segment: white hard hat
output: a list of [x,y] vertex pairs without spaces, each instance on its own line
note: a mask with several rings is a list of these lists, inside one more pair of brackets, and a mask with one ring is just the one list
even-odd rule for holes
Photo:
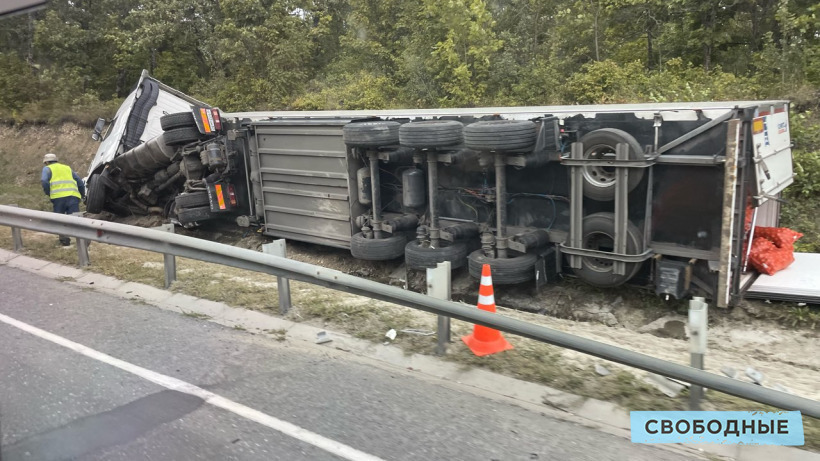
[[46,153],[43,159],[43,163],[55,162],[59,161],[58,160],[57,156],[53,153]]

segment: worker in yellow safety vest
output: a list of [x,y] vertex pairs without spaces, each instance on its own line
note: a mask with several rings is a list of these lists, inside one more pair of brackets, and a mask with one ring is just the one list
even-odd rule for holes
[[[50,199],[53,205],[53,211],[57,213],[68,214],[79,212],[80,200],[85,196],[85,186],[83,181],[69,166],[59,163],[56,155],[48,152],[43,159],[44,166],[41,176],[41,182],[44,192]],[[70,239],[65,236],[59,236],[60,243],[65,246],[70,245]]]

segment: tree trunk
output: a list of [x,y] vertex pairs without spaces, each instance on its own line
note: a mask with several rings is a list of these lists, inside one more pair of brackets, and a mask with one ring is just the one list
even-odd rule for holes
[[595,57],[595,61],[600,61],[599,42],[599,25],[598,21],[599,19],[600,5],[596,1],[596,7],[594,13],[594,21],[593,25],[594,33],[594,43]]
[[706,33],[704,40],[703,50],[704,54],[704,65],[703,63],[704,70],[708,72],[711,68],[711,61],[713,49],[713,36],[716,19],[716,10],[715,3],[712,3],[708,11],[704,15],[703,28]]

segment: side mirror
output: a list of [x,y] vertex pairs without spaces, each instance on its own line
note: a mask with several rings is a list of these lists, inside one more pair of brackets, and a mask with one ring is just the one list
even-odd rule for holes
[[105,126],[106,120],[103,118],[98,118],[95,125],[94,130],[92,134],[92,139],[95,141],[100,141],[102,131]]

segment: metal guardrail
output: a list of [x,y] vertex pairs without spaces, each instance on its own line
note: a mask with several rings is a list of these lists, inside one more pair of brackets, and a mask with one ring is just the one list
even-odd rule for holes
[[660,359],[618,347],[448,301],[349,275],[339,271],[267,254],[181,235],[104,221],[0,205],[0,225],[16,228],[70,236],[91,241],[129,247],[251,270],[331,288],[493,328],[509,333],[573,350],[707,388],[783,409],[800,411],[806,415],[820,419],[820,402],[751,384]]

